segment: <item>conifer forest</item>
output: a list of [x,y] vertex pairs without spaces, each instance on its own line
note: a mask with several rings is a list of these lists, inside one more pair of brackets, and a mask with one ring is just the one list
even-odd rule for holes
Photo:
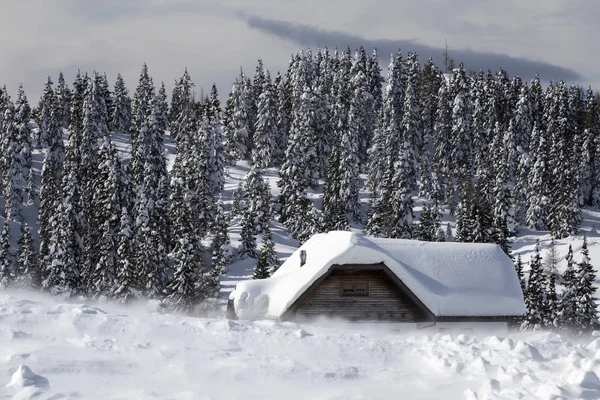
[[[578,232],[583,207],[600,207],[600,102],[592,89],[561,82],[524,81],[506,71],[469,71],[462,65],[446,72],[412,52],[392,54],[386,72],[380,66],[388,62],[362,48],[354,51],[303,50],[291,56],[287,70],[272,74],[259,59],[255,72],[241,71],[230,88],[224,88],[222,105],[216,85],[200,96],[187,69],[175,82],[172,92],[153,80],[148,66],[143,65],[138,82],[127,84],[119,74],[113,83],[103,73],[81,71],[75,77],[47,77],[40,100],[32,103],[21,86],[13,99],[6,88],[0,90],[0,126],[2,157],[0,164],[3,226],[0,238],[0,284],[4,287],[29,288],[64,296],[129,302],[137,298],[160,299],[160,308],[168,312],[199,313],[198,309],[217,307],[221,277],[235,259],[256,258],[255,279],[267,278],[279,266],[270,225],[275,219],[283,224],[293,238],[302,243],[316,233],[337,230],[362,230],[370,236],[438,241],[496,243],[511,256],[511,242],[521,229],[548,231],[558,240]],[[583,262],[574,262],[572,250],[565,274],[547,273],[537,252],[528,265],[514,257],[529,310],[524,326],[574,326],[584,330],[597,322],[593,282],[596,275],[583,246]],[[242,159],[252,167],[228,204],[221,198],[228,170]],[[229,221],[238,218],[241,228],[241,247],[232,249],[228,232]],[[278,170],[277,188],[272,188],[262,174],[268,167]],[[168,136],[177,150],[171,167],[167,161],[164,142]],[[312,201],[306,190],[322,186],[322,204]],[[452,217],[453,224],[441,224],[443,215]],[[126,151],[116,145],[116,139],[127,142]],[[18,237],[10,227],[11,223],[21,227]],[[33,153],[42,155],[37,168]],[[556,279],[565,289],[556,292]],[[24,216],[34,213],[36,224]],[[424,200],[417,212],[415,199]],[[368,191],[369,199],[361,198],[360,192]]]

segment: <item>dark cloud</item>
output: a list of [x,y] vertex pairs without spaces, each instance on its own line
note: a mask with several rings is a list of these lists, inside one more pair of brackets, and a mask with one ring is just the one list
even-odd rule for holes
[[[348,46],[355,49],[362,45],[368,49],[377,48],[381,62],[386,62],[385,58],[400,49],[404,52],[414,51],[418,53],[421,60],[432,58],[437,65],[443,65],[443,49],[422,44],[412,40],[389,40],[385,39],[373,40],[367,39],[354,35],[336,31],[330,31],[306,25],[292,23],[287,21],[267,19],[258,16],[241,13],[237,16],[245,21],[250,28],[287,40],[302,46],[336,47],[341,48]],[[537,72],[543,80],[552,80],[563,79],[567,81],[578,81],[583,78],[579,73],[571,69],[551,64],[546,62],[514,57],[507,55],[475,51],[468,49],[451,49],[450,54],[457,64],[462,61],[467,69],[476,71],[480,69],[494,71],[502,67],[513,75],[519,74],[523,79],[531,79]]]

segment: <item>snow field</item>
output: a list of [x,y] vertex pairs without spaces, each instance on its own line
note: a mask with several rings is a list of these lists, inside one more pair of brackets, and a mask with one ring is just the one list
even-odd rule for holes
[[3,292],[0,296],[0,399],[239,399],[291,399],[354,400],[403,398],[416,399],[600,399],[600,338],[568,338],[552,333],[515,333],[505,337],[489,337],[409,334],[374,326],[352,325],[324,327],[267,321],[248,322],[219,319],[196,319],[155,313],[153,303],[142,303],[126,308],[110,304],[95,305],[63,302],[39,293]]

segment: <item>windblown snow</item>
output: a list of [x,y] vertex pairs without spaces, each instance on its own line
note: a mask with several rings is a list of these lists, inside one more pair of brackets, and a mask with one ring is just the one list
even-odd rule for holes
[[158,314],[149,303],[126,308],[110,304],[99,305],[68,303],[37,293],[3,292],[0,296],[0,399],[212,399],[319,399],[323,400],[410,399],[600,399],[600,340],[593,337],[571,339],[552,333],[516,333],[506,337],[416,335],[366,326],[348,325],[329,328],[271,321],[239,322],[222,319],[200,319]]
[[[270,279],[240,282],[231,294],[239,319],[279,318],[317,279],[325,274],[332,265],[384,263],[425,305],[436,316],[511,316],[524,315],[526,311],[520,286],[512,262],[497,245],[489,244],[480,244],[424,242],[409,240],[372,238],[358,233],[341,231],[315,235],[288,259]],[[300,250],[305,250],[307,257],[306,265],[300,267]]]

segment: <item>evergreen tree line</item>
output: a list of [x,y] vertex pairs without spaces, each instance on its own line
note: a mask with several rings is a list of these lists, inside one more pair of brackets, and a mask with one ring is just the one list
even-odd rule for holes
[[[594,285],[596,274],[590,259],[587,240],[584,236],[581,252],[581,262],[575,262],[571,244],[566,257],[567,267],[562,275],[558,274],[557,267],[560,261],[553,240],[550,245],[544,261],[539,250],[539,240],[536,244],[535,252],[529,263],[530,270],[526,280],[523,271],[523,263],[519,255],[515,265],[524,295],[527,311],[525,319],[521,326],[522,330],[535,329],[558,329],[577,334],[590,331],[597,327],[599,323],[595,296],[596,289]],[[562,284],[563,290],[557,294],[557,283]]]
[[[224,121],[229,153],[234,160],[243,159],[260,168],[274,166],[279,168],[280,195],[276,205],[279,218],[295,238],[302,242],[316,232],[364,225],[367,232],[375,236],[443,240],[449,235],[440,228],[440,215],[444,210],[456,216],[456,240],[464,242],[496,242],[508,251],[511,238],[519,227],[550,231],[555,238],[563,238],[578,231],[582,206],[600,206],[598,140],[600,106],[593,90],[552,81],[544,90],[538,77],[529,82],[508,75],[506,71],[469,73],[461,66],[449,74],[442,74],[430,59],[422,67],[415,53],[392,55],[385,82],[382,78],[376,51],[369,57],[362,48],[356,52],[302,51],[292,56],[284,78],[279,73],[272,84],[260,61],[253,79],[241,72],[228,98]],[[364,216],[359,201],[362,173],[367,174],[366,187],[372,195],[369,210]],[[316,209],[305,192],[324,182],[323,208]],[[419,218],[415,217],[413,199],[416,194],[426,200]]]
[[[7,253],[0,274],[3,283],[10,286],[23,279],[56,294],[108,297],[125,302],[136,296],[167,298],[164,308],[186,311],[219,294],[219,275],[233,259],[226,228],[231,218],[240,218],[242,241],[239,257],[258,258],[255,278],[265,277],[278,268],[268,221],[276,216],[301,243],[317,232],[362,225],[374,236],[445,240],[451,232],[440,229],[440,215],[445,209],[456,216],[456,240],[468,242],[497,242],[508,252],[511,237],[519,226],[550,230],[557,239],[575,232],[580,222],[580,207],[598,204],[598,102],[594,93],[559,81],[543,89],[538,78],[527,84],[505,72],[468,74],[461,65],[450,74],[442,74],[430,59],[422,67],[415,53],[392,55],[386,79],[382,78],[377,52],[369,56],[362,48],[355,52],[302,51],[292,56],[287,71],[273,78],[259,59],[253,78],[240,71],[222,111],[216,87],[198,100],[188,70],[175,83],[169,103],[164,84],[156,88],[145,64],[132,97],[119,74],[111,92],[106,75],[78,73],[71,88],[60,74],[56,87],[49,77],[37,108],[30,108],[22,86],[14,104],[4,90],[0,91],[2,147],[1,179],[7,221],[22,221],[22,206],[38,205],[39,246],[34,246],[27,224],[22,224],[19,254],[12,255],[6,239],[1,246]],[[252,165],[244,182],[234,195],[233,210],[226,216],[220,197],[227,167],[245,159]],[[279,196],[274,204],[262,171],[272,166],[279,169]],[[178,147],[172,171],[167,171],[163,140],[167,130]],[[34,147],[45,154],[38,199],[31,154]],[[361,174],[366,174],[371,200],[366,216],[360,206]],[[307,190],[324,183],[323,208],[318,209],[307,195]],[[131,154],[117,151],[112,140],[119,134],[130,142]],[[413,197],[418,194],[426,200],[418,222],[415,217]],[[201,242],[209,237],[212,246],[207,252]],[[262,235],[260,251],[256,251],[258,235]]]

